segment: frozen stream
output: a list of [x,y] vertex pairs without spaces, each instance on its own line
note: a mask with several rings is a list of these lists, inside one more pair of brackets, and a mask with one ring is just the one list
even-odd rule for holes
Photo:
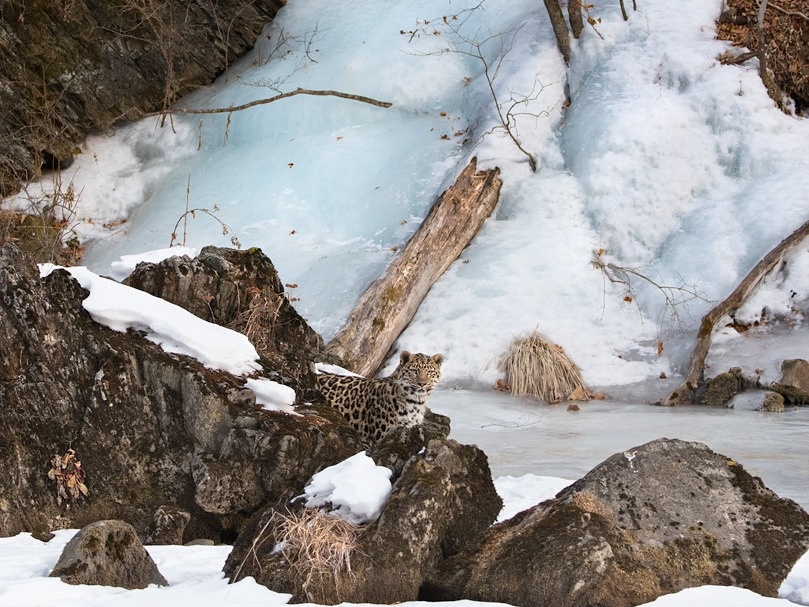
[[732,409],[695,406],[661,407],[610,400],[579,403],[580,411],[568,412],[566,403],[551,405],[494,391],[438,389],[431,398],[430,408],[453,419],[451,437],[463,443],[476,444],[487,453],[493,476],[534,474],[576,480],[611,455],[661,437],[677,438],[705,443],[713,450],[737,461],[779,495],[793,499],[809,510],[809,476],[806,469],[809,456],[809,408],[789,408],[783,414],[754,411],[750,403],[742,400]]

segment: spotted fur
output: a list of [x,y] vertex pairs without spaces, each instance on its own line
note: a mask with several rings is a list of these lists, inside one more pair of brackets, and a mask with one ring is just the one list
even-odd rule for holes
[[316,377],[321,392],[332,407],[340,411],[353,428],[368,440],[375,441],[382,437],[390,428],[397,426],[411,427],[422,424],[428,398],[440,377],[440,368],[444,358],[440,353],[432,356],[404,351],[400,354],[400,364],[390,376],[377,379],[321,373]]

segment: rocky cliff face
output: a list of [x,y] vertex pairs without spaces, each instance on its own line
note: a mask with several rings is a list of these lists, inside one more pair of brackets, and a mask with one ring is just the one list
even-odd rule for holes
[[200,85],[209,83],[231,63],[253,47],[265,24],[271,20],[286,0],[111,0],[5,0],[0,7],[0,196],[16,192],[20,183],[38,175],[43,166],[55,168],[69,163],[78,142],[91,132],[104,130],[118,121],[135,119],[145,112],[158,110]]

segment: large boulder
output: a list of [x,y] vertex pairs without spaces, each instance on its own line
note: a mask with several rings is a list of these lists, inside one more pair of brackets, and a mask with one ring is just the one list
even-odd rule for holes
[[627,607],[651,601],[664,594],[704,584],[740,586],[766,596],[775,596],[779,586],[799,557],[809,549],[809,515],[791,500],[781,499],[743,469],[741,465],[699,443],[661,439],[613,456],[553,498],[492,527],[480,542],[444,562],[421,597],[430,600],[471,599],[531,607]]
[[140,542],[134,528],[129,524],[119,520],[107,520],[93,523],[84,527],[66,545],[50,576],[59,578],[64,582],[76,585],[80,584],[114,586],[129,589],[142,589],[152,584],[167,586],[167,582],[148,553]]
[[[9,533],[81,526],[102,519],[124,519],[145,535],[159,508],[173,507],[191,514],[182,536],[185,541],[203,537],[218,541],[233,540],[253,513],[300,490],[315,471],[359,451],[360,441],[339,414],[324,406],[310,405],[298,391],[297,416],[261,409],[242,378],[207,368],[190,357],[168,354],[135,332],[120,333],[94,322],[81,305],[87,293],[66,271],[56,271],[41,280],[35,267],[26,267],[12,246],[0,250],[0,394],[5,424],[0,437],[0,456],[6,464],[6,482],[0,485],[0,509]],[[281,377],[296,390],[308,380],[261,359],[264,376]],[[67,452],[71,447],[82,470],[55,466],[51,460]],[[80,479],[87,492],[75,490]]]
[[394,486],[390,497],[377,520],[355,531],[347,540],[343,534],[329,548],[338,549],[337,543],[350,544],[350,554],[336,566],[325,568],[306,546],[292,553],[276,548],[283,539],[284,522],[291,517],[300,517],[302,508],[299,503],[282,503],[253,520],[249,529],[239,537],[225,565],[225,574],[234,582],[246,576],[253,576],[257,582],[279,592],[292,593],[292,602],[313,602],[324,604],[347,602],[370,603],[395,603],[417,599],[424,581],[431,576],[442,560],[472,545],[496,518],[503,504],[494,488],[485,454],[475,447],[444,439],[432,439],[420,453],[410,458]]
[[196,87],[210,82],[254,45],[265,24],[275,16],[285,0],[195,2],[74,0],[65,3],[46,0],[0,2],[0,115],[4,116],[0,124],[0,197],[18,190],[20,184],[38,175],[43,165],[48,168],[65,168],[76,151],[76,145],[92,132],[102,131],[122,119],[136,119],[145,112],[162,109]]

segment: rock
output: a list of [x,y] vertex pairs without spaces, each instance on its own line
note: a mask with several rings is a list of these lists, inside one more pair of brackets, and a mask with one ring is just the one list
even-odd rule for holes
[[735,367],[706,381],[704,390],[698,398],[698,403],[711,406],[727,406],[733,398],[745,390],[745,381],[742,375],[741,368]]
[[717,22],[723,24],[743,25],[747,25],[748,21],[747,16],[740,12],[737,7],[731,7],[722,11],[717,21]]
[[769,391],[764,394],[761,405],[756,409],[758,410],[774,412],[783,412],[785,409],[785,401],[783,396],[776,392]]
[[391,430],[381,439],[374,444],[368,453],[377,465],[389,468],[392,472],[392,482],[399,478],[405,466],[410,459],[426,448],[431,439],[446,439],[450,432],[450,421],[448,417],[437,414],[427,409],[425,413],[424,421],[421,425],[412,427],[398,427]]
[[279,504],[251,522],[251,528],[239,537],[223,569],[232,582],[252,575],[257,582],[279,592],[292,593],[292,602],[315,602],[321,604],[334,604],[344,602],[393,603],[417,599],[422,585],[445,557],[455,554],[474,543],[495,519],[503,504],[494,489],[485,455],[477,447],[461,445],[452,440],[437,439],[430,441],[426,449],[408,460],[379,518],[357,532],[350,555],[350,571],[345,567],[325,571],[318,568],[311,558],[298,559],[275,549],[281,537],[281,522],[284,517],[301,510],[301,506]]
[[489,529],[480,542],[444,562],[421,597],[425,600],[450,600],[465,599],[508,603],[528,607],[625,607],[653,601],[659,596],[699,585],[735,585],[772,597],[794,564],[809,548],[809,515],[791,500],[779,498],[734,461],[711,451],[705,445],[677,440],[660,439],[612,456],[557,496]]
[[[124,519],[145,536],[159,507],[169,504],[192,515],[182,536],[185,541],[203,537],[219,542],[233,541],[253,513],[300,491],[314,472],[358,452],[361,442],[339,414],[325,405],[298,404],[299,417],[261,409],[242,378],[207,368],[192,358],[169,354],[135,332],[120,333],[94,322],[80,304],[87,294],[67,272],[57,270],[44,279],[20,260],[13,246],[0,249],[0,400],[3,404],[4,428],[0,436],[0,453],[6,461],[7,482],[0,484],[0,501],[9,533],[83,526],[96,520]],[[57,503],[56,482],[45,476],[50,461],[70,446],[83,467],[88,494]],[[296,390],[306,379],[291,375],[294,362],[281,369],[262,358],[264,376],[287,379]],[[245,272],[234,262],[234,272]]]
[[129,524],[119,520],[105,520],[93,523],[82,528],[66,545],[57,563],[51,572],[49,577],[59,577],[63,582],[76,585],[81,584],[113,586],[129,589],[142,589],[152,584],[167,586],[167,582],[148,553],[138,539],[135,529]]
[[184,546],[212,546],[217,545],[212,540],[204,539],[196,539],[198,540],[193,540],[184,544]]
[[182,545],[184,532],[192,515],[188,512],[172,506],[163,505],[159,507],[155,513],[152,523],[145,532],[142,541],[143,545]]
[[769,387],[781,394],[788,403],[798,405],[805,404],[809,404],[809,362],[802,359],[790,359],[782,362],[781,367],[782,376],[780,380]]
[[0,25],[0,79],[4,84],[0,101],[3,119],[0,123],[0,139],[4,147],[0,171],[0,196],[10,195],[44,168],[66,168],[87,134],[105,130],[118,121],[140,118],[144,113],[167,107],[182,95],[213,80],[254,45],[264,26],[284,4],[283,0],[258,0],[247,3],[236,0],[186,3],[168,2],[135,2],[111,3],[98,0],[74,0],[62,4],[46,0],[29,0],[3,4]]
[[262,356],[266,357],[279,372],[283,383],[289,384],[292,378],[309,389],[314,388],[314,379],[311,374],[310,361],[314,358],[322,358],[323,343],[321,337],[309,327],[290,303],[280,278],[271,261],[257,248],[241,250],[208,246],[203,248],[196,258],[172,257],[158,263],[140,263],[124,283],[180,306],[201,318],[245,333]]
[[782,376],[779,383],[786,385],[792,386],[805,392],[809,393],[809,362],[803,359],[790,359],[782,362],[781,367]]

